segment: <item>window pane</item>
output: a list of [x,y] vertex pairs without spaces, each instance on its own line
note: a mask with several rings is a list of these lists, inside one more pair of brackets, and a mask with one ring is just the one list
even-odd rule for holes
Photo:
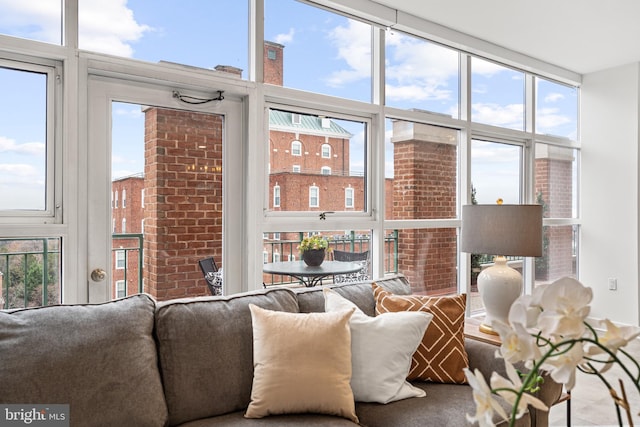
[[445,228],[441,229],[411,229],[385,230],[385,273],[400,273],[406,276],[412,288],[413,293],[429,295],[440,294],[454,294],[458,292],[457,281],[457,230],[453,228]]
[[425,110],[445,114],[455,118],[459,118],[459,53],[453,50],[394,30],[386,32],[386,68],[385,72],[386,82],[386,105],[400,108]]
[[519,130],[524,130],[524,91],[525,84],[524,73],[508,68],[474,57],[471,61],[472,73],[472,121],[502,127]]
[[62,1],[48,0],[50,1],[41,1],[36,4],[32,1],[4,1],[0,2],[0,33],[13,36],[60,45],[62,44]]
[[[335,194],[342,194],[345,188],[354,187],[354,201],[356,210],[361,211],[365,210],[366,166],[366,123],[330,117],[305,114],[299,114],[300,124],[295,124],[292,119],[296,114],[286,111],[271,109],[270,113],[269,162],[270,200],[274,201],[273,190],[275,186],[280,186],[280,206],[278,210],[287,211],[308,211],[311,207],[315,211],[345,211],[343,199]],[[330,146],[331,157],[322,157],[323,145]]]
[[141,0],[134,0],[115,2],[109,1],[79,0],[79,44],[82,49],[153,62],[165,61],[210,69],[219,65],[234,67],[246,77],[248,66],[248,2],[235,0],[219,1],[214,2],[205,0],[182,2],[171,0],[161,0],[152,2]]
[[577,277],[578,234],[579,226],[573,225],[564,225],[562,226],[547,226],[543,227],[543,256],[535,258],[535,285],[549,283],[566,276],[573,277]]
[[367,24],[293,0],[265,0],[265,40],[276,43],[275,48],[281,47],[273,55],[281,54],[285,58],[279,60],[280,65],[284,62],[286,68],[279,74],[270,74],[269,62],[265,63],[265,82],[277,85],[367,102],[371,102],[371,42],[372,26]]
[[61,238],[39,238],[37,239],[0,239],[0,308],[6,309],[52,305],[61,303]]
[[564,85],[540,78],[536,77],[536,133],[560,136],[569,138],[573,140],[577,140],[578,120],[578,88]]
[[522,148],[518,146],[481,140],[472,140],[471,153],[471,164],[472,198],[479,204],[495,204],[498,199],[503,199],[505,204],[521,204],[521,164]]
[[457,185],[457,147],[459,136],[458,130],[400,120],[387,120],[387,134],[389,138],[386,142],[386,218],[397,220],[416,219],[439,219],[456,217]]
[[3,95],[3,107],[0,107],[0,210],[46,210],[47,132],[47,75],[43,73],[30,72],[4,68],[0,68],[0,91]]
[[535,185],[536,203],[543,205],[543,214],[545,218],[578,218],[577,208],[578,204],[577,197],[577,150],[538,143],[536,147],[535,172]]

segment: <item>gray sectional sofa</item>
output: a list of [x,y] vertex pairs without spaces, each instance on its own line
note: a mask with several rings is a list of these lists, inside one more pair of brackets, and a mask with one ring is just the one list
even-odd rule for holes
[[[209,297],[175,300],[157,303],[150,296],[142,294],[103,304],[58,306],[0,312],[0,404],[69,404],[71,426],[85,427],[94,426],[172,426],[195,427],[224,426],[347,426],[356,424],[344,418],[317,414],[277,415],[259,419],[248,419],[243,416],[250,401],[253,373],[251,303],[272,310],[295,312],[318,312],[324,310],[324,298],[320,288],[292,289],[276,288],[222,297]],[[426,397],[405,399],[387,404],[356,403],[356,413],[362,426],[468,426],[464,414],[475,412],[471,387],[464,385],[413,382],[426,391]],[[471,368],[479,368],[488,378],[493,370],[503,371],[503,361],[494,357],[496,347],[468,339],[465,344]],[[353,302],[368,315],[374,315],[375,304],[370,283],[335,285],[336,292]],[[532,410],[518,421],[518,426],[547,426],[547,413]],[[411,290],[402,276],[376,282],[394,293],[406,294]],[[549,405],[559,397],[562,388],[551,381],[546,381],[538,396]],[[291,366],[291,376],[297,368]]]

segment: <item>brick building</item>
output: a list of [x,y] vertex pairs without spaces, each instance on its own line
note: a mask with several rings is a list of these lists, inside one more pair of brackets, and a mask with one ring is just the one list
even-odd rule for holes
[[[222,173],[223,117],[214,114],[154,108],[145,108],[145,168],[143,177],[129,177],[113,182],[113,233],[144,233],[144,290],[160,300],[208,294],[196,261],[212,255],[222,267]],[[276,110],[270,110],[269,169],[269,207],[275,211],[363,211],[365,200],[364,176],[350,174],[350,143],[352,135],[331,119]],[[444,128],[395,120],[391,140],[394,147],[394,179],[386,179],[386,219],[416,219],[456,218],[458,132]],[[406,275],[416,293],[449,293],[457,290],[457,229],[399,230],[397,252],[385,253],[386,258],[394,256],[398,271]],[[572,161],[551,150],[540,154],[536,160],[536,183],[540,201],[558,212],[547,212],[545,216],[566,215],[572,204]],[[572,227],[558,227],[545,230],[545,261],[538,263],[540,277],[574,272],[569,248],[572,242]],[[137,292],[137,256],[130,252],[122,259],[123,250],[133,244],[134,239],[114,240],[114,296],[121,296],[125,270],[128,275],[126,293]],[[283,45],[265,42],[265,83],[283,85]],[[279,260],[298,259],[296,245],[283,246],[277,255]],[[300,237],[296,232],[289,235],[267,236],[267,240],[295,240]],[[231,67],[215,67],[220,71],[240,74],[241,70]],[[265,260],[274,260],[274,253],[266,252]],[[123,262],[130,268],[122,270]]]

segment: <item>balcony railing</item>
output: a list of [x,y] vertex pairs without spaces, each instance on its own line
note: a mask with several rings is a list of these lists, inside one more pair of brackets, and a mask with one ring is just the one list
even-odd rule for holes
[[13,239],[0,239],[0,308],[4,309],[41,306],[56,304],[60,301],[60,238],[31,238]]
[[[295,240],[265,240],[263,243],[263,262],[295,261],[299,259],[299,252],[297,248],[305,234],[301,232],[299,238]],[[341,250],[351,252],[363,252],[370,249],[370,241],[368,235],[360,235],[353,232],[345,235],[332,235],[329,244],[331,249]],[[398,233],[395,231],[385,237],[385,273],[398,273]],[[267,286],[272,285],[281,285],[298,283],[297,281],[287,276],[275,275],[265,275],[265,283]]]

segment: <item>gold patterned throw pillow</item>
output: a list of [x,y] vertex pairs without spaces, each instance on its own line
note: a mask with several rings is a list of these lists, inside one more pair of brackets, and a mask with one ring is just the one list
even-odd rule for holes
[[421,343],[413,356],[408,379],[412,381],[416,379],[435,382],[462,384],[467,383],[463,370],[469,366],[468,357],[464,345],[464,324],[466,301],[466,294],[450,296],[396,295],[389,292],[374,283],[373,288],[376,306],[376,314],[404,311],[423,311],[433,314],[433,318],[425,333]]

